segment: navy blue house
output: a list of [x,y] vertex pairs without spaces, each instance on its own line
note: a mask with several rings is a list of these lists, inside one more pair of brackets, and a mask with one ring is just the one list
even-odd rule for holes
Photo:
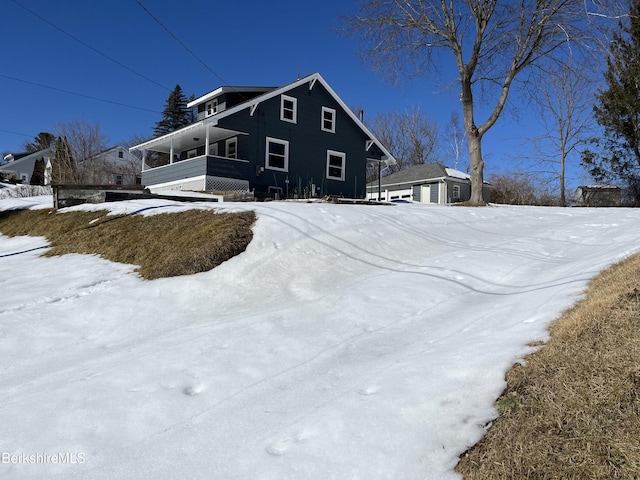
[[[132,147],[143,152],[142,184],[154,191],[167,189],[224,192],[253,191],[257,198],[304,198],[328,195],[361,198],[366,196],[366,165],[373,163],[395,164],[395,159],[339,97],[319,74],[315,73],[282,87],[221,87],[189,103],[187,107],[197,109],[197,121],[187,127]],[[150,168],[146,161],[148,152],[156,152],[167,159],[164,165]]]

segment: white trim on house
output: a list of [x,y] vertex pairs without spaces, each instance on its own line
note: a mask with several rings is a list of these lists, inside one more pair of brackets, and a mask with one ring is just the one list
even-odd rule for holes
[[230,138],[225,141],[225,157],[228,158],[237,159],[237,137],[232,137],[234,138]]
[[280,120],[292,123],[297,123],[297,98],[288,95],[282,94],[281,97]]
[[[328,107],[323,106],[321,114],[321,130],[327,132],[332,133],[336,133],[336,110]],[[325,127],[327,122],[329,122],[329,127]],[[328,119],[324,114],[329,114]]]
[[215,115],[218,111],[218,102],[217,98],[215,98],[205,103],[205,117],[209,117]]
[[[214,118],[219,119],[231,115],[248,108],[253,112],[260,103],[282,94],[287,91],[294,89],[306,83],[313,85],[319,81],[331,96],[341,107],[344,111],[369,138],[372,145],[376,144],[386,158],[382,159],[388,167],[397,163],[394,157],[386,148],[383,144],[379,142],[373,134],[358,117],[344,102],[328,84],[319,73],[315,73],[289,84],[269,91],[244,103],[242,103],[218,113]],[[195,102],[201,102],[202,98],[191,103],[195,105]]]
[[[265,169],[288,172],[289,154],[289,141],[284,140],[271,137],[266,137],[265,156]],[[280,145],[284,146],[284,150],[282,154],[278,152],[272,152],[270,149],[270,144]],[[273,160],[282,158],[283,167],[280,167],[271,165],[271,160],[273,156]]]
[[[326,173],[327,179],[343,181],[345,180],[346,158],[346,153],[332,150],[327,150]],[[333,169],[335,174],[335,169],[339,169],[340,172],[340,176],[331,175]],[[340,164],[336,166],[335,160],[339,160]]]
[[238,87],[224,86],[218,88],[187,103],[187,108],[191,108],[196,106],[207,101],[216,97],[224,93],[233,93],[237,92],[248,93],[253,93],[268,92],[275,89],[277,87]]

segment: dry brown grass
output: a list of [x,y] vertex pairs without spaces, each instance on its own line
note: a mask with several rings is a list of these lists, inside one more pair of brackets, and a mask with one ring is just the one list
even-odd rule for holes
[[526,358],[526,364],[515,366],[507,375],[508,386],[496,403],[500,414],[482,441],[463,454],[456,470],[467,479],[639,479],[640,473],[640,255],[635,255],[604,272],[591,282],[585,299],[568,311],[550,327],[551,338],[547,345]]
[[134,215],[107,216],[107,211],[56,213],[53,209],[42,210],[19,210],[0,213],[0,232],[7,236],[26,235],[46,237],[52,247],[45,255],[61,255],[71,253],[96,254],[112,261],[139,265],[138,272],[144,278],[150,279],[192,274],[209,270],[245,250],[252,238],[252,226],[255,221],[254,212],[230,213],[217,213],[211,210],[189,210],[178,213],[159,214],[150,216]]

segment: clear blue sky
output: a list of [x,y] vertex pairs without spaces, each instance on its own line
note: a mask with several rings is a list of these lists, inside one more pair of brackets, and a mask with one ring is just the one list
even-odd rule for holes
[[[361,61],[356,40],[339,36],[340,17],[355,13],[357,1],[344,0],[236,0],[232,2],[195,0],[139,0],[159,21],[205,64],[201,63],[181,45],[134,0],[0,0],[0,60],[0,152],[20,151],[23,143],[42,131],[54,132],[57,122],[78,119],[100,124],[111,145],[126,141],[135,135],[150,137],[171,89],[179,83],[186,95],[200,96],[222,85],[252,85],[281,86],[309,73],[319,72],[349,106],[363,108],[369,120],[379,113],[416,107],[444,127],[454,110],[460,110],[454,72],[442,76],[439,83],[425,79],[390,85]],[[483,147],[487,174],[507,168],[512,161],[506,157],[519,148],[526,149],[518,139],[530,134],[531,124],[521,118],[519,125],[512,116],[506,116],[487,134]],[[448,82],[454,82],[449,90],[443,86]]]

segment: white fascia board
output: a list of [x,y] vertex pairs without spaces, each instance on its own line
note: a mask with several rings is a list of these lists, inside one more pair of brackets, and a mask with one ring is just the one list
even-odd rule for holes
[[381,142],[379,142],[370,130],[366,126],[342,100],[332,88],[326,82],[319,73],[314,74],[330,94],[340,105],[348,115],[364,132],[380,149],[387,158],[384,163],[388,166],[397,164],[396,160],[393,156],[384,146]]
[[389,183],[387,184],[383,183],[382,186],[400,186],[409,184],[410,185],[422,185],[428,183],[438,183],[446,181],[446,177],[435,177],[433,178],[428,178],[415,180],[411,181],[399,182]]
[[470,182],[470,179],[459,178],[451,176],[445,177],[437,177],[421,179],[410,181],[401,182],[397,182],[385,184],[383,182],[383,186],[399,186],[403,185],[408,184],[420,185],[428,183],[439,183],[444,182],[448,179],[451,179],[459,181],[465,181]]
[[245,103],[240,104],[217,114],[216,118],[220,119],[238,112],[247,108],[255,109],[257,105],[263,102],[302,85],[308,82],[313,87],[315,83],[320,82],[328,92],[347,114],[356,124],[380,149],[387,158],[383,160],[387,166],[395,165],[397,162],[393,156],[376,138],[373,134],[342,100],[332,88],[328,84],[319,73],[314,73],[289,84],[259,96]]
[[271,90],[276,87],[262,87],[250,86],[246,87],[236,86],[222,86],[213,91],[206,94],[192,101],[187,104],[187,108],[191,108],[214,98],[224,93],[229,93],[238,92],[243,93],[262,92],[266,92]]
[[250,108],[253,110],[261,103],[299,86],[311,80],[314,76],[320,74],[313,74],[290,84],[275,89],[248,101],[237,105],[216,114],[216,118],[220,119],[236,113],[245,109]]
[[204,120],[182,128],[173,132],[171,132],[160,137],[155,138],[129,148],[129,151],[142,150],[148,150],[153,146],[158,144],[162,144],[173,137],[181,136],[185,133],[190,131],[204,126]]
[[187,108],[191,108],[197,105],[213,98],[214,98],[222,93],[223,93],[223,87],[220,87],[215,90],[204,95],[192,101],[187,103]]

